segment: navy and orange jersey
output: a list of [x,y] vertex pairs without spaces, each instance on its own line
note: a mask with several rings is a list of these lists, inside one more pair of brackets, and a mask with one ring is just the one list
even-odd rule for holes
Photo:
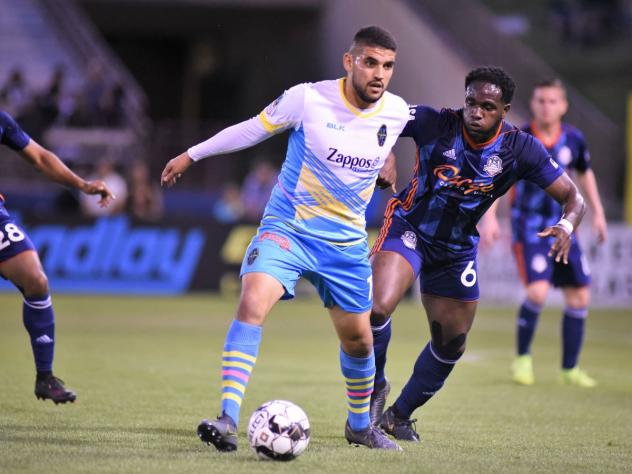
[[[558,221],[561,215],[561,206],[551,197],[536,186],[528,182],[518,182],[512,192],[512,227],[514,240],[525,242],[535,242],[539,240],[536,234],[545,227],[553,225]],[[549,144],[541,137],[533,123],[522,127],[524,131],[538,138],[543,144],[553,159],[565,170],[574,170],[582,174],[590,168],[590,157],[583,134],[576,128],[571,125],[563,123],[558,137]]]
[[504,194],[518,180],[525,179],[544,189],[564,173],[562,168],[552,160],[543,145],[532,136],[504,121],[499,126],[497,133],[485,143],[475,144],[468,135],[464,127],[462,110],[444,109],[440,111],[424,106],[415,106],[410,108],[411,118],[401,135],[413,138],[417,146],[417,159],[413,178],[406,188],[391,199],[387,207],[383,229],[378,239],[377,246],[388,231],[389,222],[393,215],[403,218],[416,230],[419,237],[428,243],[452,252],[466,252],[476,247],[479,237],[476,227],[477,222],[494,201]]

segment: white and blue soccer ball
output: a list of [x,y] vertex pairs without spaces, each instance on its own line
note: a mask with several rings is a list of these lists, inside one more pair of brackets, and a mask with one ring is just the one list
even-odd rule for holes
[[310,438],[310,427],[308,418],[304,411],[292,402],[281,400],[273,400],[265,403],[255,410],[250,418],[248,426],[248,440],[251,447],[260,458],[268,460],[289,461],[300,455],[307,448]]

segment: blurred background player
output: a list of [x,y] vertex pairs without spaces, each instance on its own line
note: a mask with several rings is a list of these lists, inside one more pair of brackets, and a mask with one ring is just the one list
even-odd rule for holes
[[380,172],[394,143],[408,121],[408,108],[401,98],[386,92],[394,67],[397,46],[389,32],[371,25],[358,31],[342,60],[347,75],[343,79],[301,84],[289,89],[256,117],[228,128],[168,162],[162,174],[162,183],[172,185],[196,160],[249,147],[283,131],[291,130],[286,158],[257,233],[248,248],[241,267],[242,289],[236,314],[225,340],[222,367],[222,414],[214,421],[203,420],[198,427],[198,435],[203,442],[214,445],[220,452],[237,450],[237,428],[242,400],[257,357],[264,321],[277,300],[293,298],[296,282],[303,276],[313,283],[330,314],[340,340],[340,365],[346,381],[348,410],[345,436],[349,443],[374,448],[400,450],[399,446],[369,422],[369,404],[375,369],[369,316],[372,302],[372,281],[368,254],[365,212]]
[[[470,71],[465,80],[465,104],[463,109],[437,111],[424,105],[411,108],[411,120],[401,134],[415,140],[418,151],[414,177],[408,186],[389,201],[382,229],[372,250],[372,264],[374,283],[374,304],[371,316],[376,362],[375,388],[371,401],[371,420],[398,439],[420,441],[410,416],[419,407],[423,405],[441,388],[465,349],[467,335],[473,322],[479,296],[477,268],[477,248],[479,237],[475,225],[488,208],[518,180],[528,180],[543,189],[563,206],[562,218],[539,233],[540,237],[554,237],[549,253],[558,261],[566,261],[571,243],[571,234],[581,220],[585,207],[582,197],[573,183],[537,140],[505,121],[515,89],[514,81],[500,67],[481,67]],[[384,373],[386,354],[391,332],[390,317],[405,293],[419,276],[422,300],[429,322],[431,339],[417,359],[412,376],[393,405],[382,413],[390,387]]]
[[[38,399],[50,399],[56,403],[74,402],[76,394],[64,387],[63,381],[52,374],[55,342],[55,326],[54,313],[48,286],[48,282],[35,247],[25,232],[10,215],[4,206],[4,199],[0,194],[0,275],[14,284],[23,293],[23,321],[30,337],[37,372],[35,388],[35,394]],[[79,190],[86,194],[100,196],[100,206],[107,206],[114,197],[103,181],[85,181],[67,168],[57,156],[34,141],[24,132],[10,115],[0,111],[0,143],[14,150],[51,180]]]
[[[533,365],[530,350],[540,314],[551,285],[562,288],[565,304],[562,320],[562,382],[583,387],[593,387],[597,383],[577,366],[583,342],[590,295],[590,270],[575,235],[573,234],[568,264],[556,262],[547,255],[549,242],[537,237],[537,232],[556,223],[561,209],[557,202],[532,183],[522,181],[516,184],[512,193],[512,216],[511,220],[514,251],[520,275],[526,285],[526,297],[518,312],[517,321],[517,356],[512,366],[513,380],[519,384],[530,385],[534,383]],[[594,174],[590,166],[590,156],[582,133],[577,128],[561,121],[568,109],[565,86],[559,79],[543,80],[534,88],[530,105],[534,120],[522,129],[539,139],[559,166],[573,172],[573,177],[582,190],[592,211],[592,226],[599,243],[603,243],[607,237],[606,221]],[[481,230],[482,240],[493,241],[500,236],[495,204],[485,216]]]

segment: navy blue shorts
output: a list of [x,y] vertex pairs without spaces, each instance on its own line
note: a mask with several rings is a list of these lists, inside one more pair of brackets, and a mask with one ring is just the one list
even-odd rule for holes
[[6,209],[2,200],[0,200],[0,263],[15,256],[20,253],[29,250],[35,250],[35,247],[23,229],[15,222]]
[[551,239],[543,239],[535,243],[527,243],[516,240],[513,244],[513,248],[520,276],[524,283],[528,284],[538,281],[545,280],[557,287],[582,287],[590,285],[591,281],[589,265],[576,239],[572,242],[567,263],[555,262],[554,257],[547,257],[552,243]]
[[479,299],[479,291],[477,269],[477,249],[473,248],[466,251],[457,252],[442,248],[423,239],[407,221],[397,216],[393,216],[389,224],[385,224],[380,234],[382,238],[378,239],[372,250],[372,254],[382,251],[392,251],[400,254],[408,261],[412,268],[416,278],[420,276],[420,288],[422,293],[450,298],[465,301],[475,301]]

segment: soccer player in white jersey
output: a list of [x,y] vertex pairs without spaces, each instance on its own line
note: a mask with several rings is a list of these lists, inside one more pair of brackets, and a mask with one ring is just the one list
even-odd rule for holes
[[365,209],[373,193],[378,175],[393,145],[410,117],[405,100],[385,91],[393,72],[396,54],[396,43],[387,31],[371,25],[358,31],[343,58],[346,77],[336,80],[301,84],[289,89],[256,117],[228,128],[168,162],[161,176],[162,184],[173,185],[183,172],[200,159],[250,147],[279,132],[290,130],[287,153],[277,184],[272,193],[257,233],[249,245],[241,267],[242,291],[234,319],[226,337],[222,359],[222,380],[221,415],[214,421],[203,420],[198,427],[198,435],[203,442],[214,445],[220,452],[237,450],[237,428],[242,400],[257,356],[264,320],[278,300],[293,298],[296,283],[302,275],[316,287],[340,338],[340,365],[346,384],[348,411],[345,436],[349,443],[383,449],[402,449],[369,423],[369,405],[375,371],[371,329],[369,319],[372,302],[372,281],[365,226]]

